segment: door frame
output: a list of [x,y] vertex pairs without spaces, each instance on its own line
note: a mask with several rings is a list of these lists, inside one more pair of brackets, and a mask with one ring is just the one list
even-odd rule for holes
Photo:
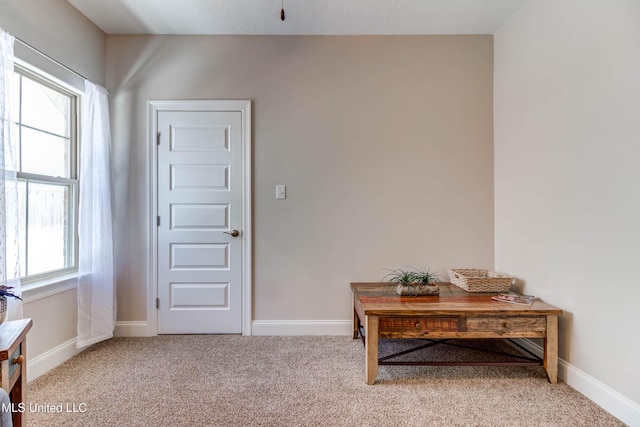
[[148,261],[148,290],[147,318],[150,335],[158,335],[158,311],[156,307],[156,300],[158,296],[158,231],[157,222],[158,212],[157,205],[158,195],[157,180],[158,176],[157,165],[158,154],[157,135],[157,116],[160,111],[172,111],[241,112],[241,117],[242,177],[242,212],[241,216],[242,244],[241,299],[242,335],[252,335],[252,313],[252,213],[251,200],[252,178],[251,173],[252,167],[251,100],[148,100],[148,142],[149,146],[148,161],[149,170],[148,219],[149,228]]

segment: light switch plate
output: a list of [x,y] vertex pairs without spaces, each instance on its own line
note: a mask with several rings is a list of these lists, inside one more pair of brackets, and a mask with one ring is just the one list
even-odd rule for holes
[[278,200],[282,200],[286,199],[286,185],[276,185],[276,199]]

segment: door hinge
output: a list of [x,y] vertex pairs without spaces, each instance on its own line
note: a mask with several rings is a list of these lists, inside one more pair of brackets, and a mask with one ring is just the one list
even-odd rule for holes
[[156,309],[159,309],[160,307],[160,302],[159,298],[156,298]]
[[160,226],[161,222],[160,220],[160,216],[157,216],[157,226]]
[[159,131],[157,134],[157,145],[160,145],[160,140],[161,134]]

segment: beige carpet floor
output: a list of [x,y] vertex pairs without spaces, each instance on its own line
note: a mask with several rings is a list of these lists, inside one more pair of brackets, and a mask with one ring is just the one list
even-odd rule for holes
[[[28,398],[33,410],[27,412],[28,426],[389,426],[618,426],[625,425],[566,384],[549,384],[541,367],[479,367],[381,366],[375,386],[367,386],[364,381],[364,349],[361,341],[343,337],[251,337],[208,335],[184,335],[147,338],[116,338],[92,347],[29,384]],[[425,351],[424,357],[467,357],[465,349],[438,346]],[[381,355],[402,348],[404,341],[382,340]]]

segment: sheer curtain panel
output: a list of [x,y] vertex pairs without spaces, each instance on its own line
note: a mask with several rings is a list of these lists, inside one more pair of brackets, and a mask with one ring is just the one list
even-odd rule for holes
[[[11,116],[13,109],[11,105],[14,100],[13,94],[14,62],[14,37],[0,29],[0,118],[1,122],[0,131],[0,170],[0,284],[14,287],[14,294],[21,296],[20,283],[19,242],[18,234],[19,232],[18,191],[16,175],[16,158],[15,139],[13,135],[14,126]],[[13,298],[7,298],[8,307],[7,312],[7,319],[17,319],[22,317],[22,305],[20,300]]]
[[113,231],[111,180],[110,128],[108,106],[108,91],[86,80],[82,103],[80,159],[79,230],[78,324],[77,348],[81,348],[112,337],[115,326],[116,308]]

